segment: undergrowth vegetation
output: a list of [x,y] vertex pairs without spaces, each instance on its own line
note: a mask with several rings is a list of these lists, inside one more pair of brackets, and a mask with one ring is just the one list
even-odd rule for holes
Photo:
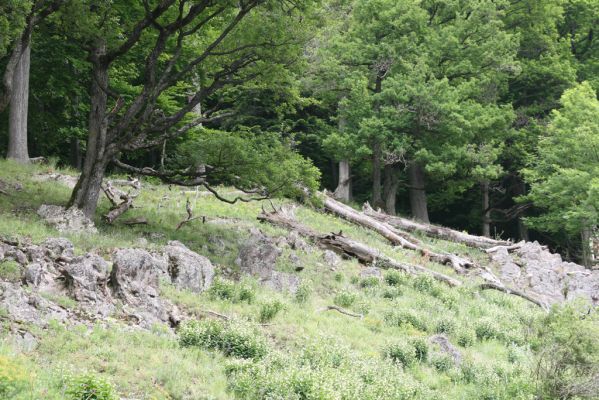
[[[27,326],[38,343],[33,350],[24,350],[0,309],[0,398],[31,399],[111,399],[115,396],[140,399],[312,399],[316,400],[379,399],[594,399],[599,361],[599,324],[596,312],[584,305],[555,308],[548,314],[521,299],[498,292],[476,290],[472,283],[451,289],[427,276],[414,277],[395,270],[383,271],[382,278],[360,276],[362,268],[355,260],[344,260],[333,269],[324,262],[320,250],[295,251],[304,269],[296,273],[302,281],[296,293],[278,293],[260,285],[255,278],[241,276],[235,260],[252,227],[274,236],[287,235],[286,231],[256,222],[261,203],[225,204],[204,193],[172,189],[146,182],[130,217],[143,216],[150,221],[148,226],[107,225],[99,219],[97,235],[67,235],[79,252],[92,250],[107,256],[115,247],[142,247],[155,250],[170,240],[180,240],[191,249],[211,259],[218,275],[210,289],[199,295],[163,283],[160,292],[191,317],[174,332],[160,325],[147,332],[131,328],[119,320],[67,327],[55,322],[44,328]],[[53,167],[25,167],[1,161],[4,182],[20,182],[22,189],[0,199],[0,235],[29,238],[35,242],[60,234],[41,222],[34,211],[43,203],[64,204],[70,190],[54,182],[36,182],[32,177]],[[400,261],[422,264],[451,275],[449,268],[428,262],[410,251],[394,248],[374,233],[308,207],[298,207],[295,217],[320,232],[341,231]],[[442,252],[451,249],[482,261],[482,255],[474,250],[435,240],[429,244]],[[207,221],[197,220],[176,230],[177,222],[184,218],[186,199]],[[458,362],[429,339],[434,335],[443,335],[460,354]],[[13,264],[0,263],[0,279],[10,281],[19,275]],[[53,298],[62,308],[76,308],[71,300]],[[355,318],[327,308],[332,304],[363,318]],[[109,206],[102,201],[101,212]],[[287,264],[278,266],[288,272]]]

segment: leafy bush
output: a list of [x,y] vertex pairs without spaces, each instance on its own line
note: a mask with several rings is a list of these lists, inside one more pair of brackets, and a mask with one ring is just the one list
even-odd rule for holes
[[394,311],[386,314],[384,318],[387,325],[392,326],[401,327],[409,324],[413,327],[421,331],[427,331],[428,329],[426,322],[419,317],[418,315],[411,311]]
[[102,378],[91,374],[84,374],[70,379],[66,391],[67,399],[72,400],[118,400],[119,397],[114,392],[112,385]]
[[310,287],[304,283],[303,283],[301,284],[300,284],[295,294],[295,301],[298,303],[302,304],[307,302],[310,297],[312,292]]
[[501,337],[501,333],[500,330],[494,321],[487,319],[483,319],[476,323],[475,327],[475,331],[476,335],[479,340],[483,340],[496,339]]
[[388,270],[385,274],[384,279],[387,284],[391,286],[398,286],[402,285],[406,283],[408,278],[407,278],[406,274],[396,270]]
[[265,341],[261,335],[257,332],[237,323],[227,323],[215,320],[206,320],[204,321],[190,321],[184,324],[179,331],[179,341],[182,347],[198,347],[211,350],[220,350],[226,355],[240,358],[255,359],[262,358],[267,352],[267,346]]
[[271,321],[280,311],[284,309],[284,304],[277,300],[275,300],[270,302],[262,304],[260,308],[259,315],[259,322],[264,323]]
[[403,295],[403,293],[401,289],[397,287],[391,287],[393,288],[388,288],[383,291],[382,296],[384,298],[392,300],[397,298]]
[[458,345],[462,346],[463,347],[468,347],[472,346],[475,342],[477,337],[476,333],[471,329],[467,328],[462,328],[458,334],[457,341]]
[[442,290],[432,277],[428,275],[418,275],[413,281],[412,285],[414,289],[422,293],[425,293],[435,297],[439,297],[442,293]]
[[211,299],[228,300],[234,303],[247,302],[245,303],[251,304],[255,299],[255,289],[250,284],[244,283],[239,284],[219,278],[214,280],[211,287],[206,291]]
[[254,301],[256,296],[255,291],[253,287],[249,285],[242,285],[238,288],[237,299],[241,302],[245,302],[251,305]]
[[29,377],[21,365],[20,365],[14,360],[8,357],[0,355],[0,398],[4,399],[8,399],[14,396],[23,390],[27,385]]
[[455,322],[452,320],[448,318],[441,318],[436,322],[434,330],[435,330],[435,333],[439,333],[452,334],[455,330]]
[[442,372],[446,372],[453,368],[454,364],[453,360],[450,355],[445,354],[435,353],[431,358],[431,364],[437,371]]
[[380,282],[379,278],[372,276],[370,277],[362,278],[359,284],[361,288],[367,288],[379,286]]
[[355,303],[357,297],[356,294],[349,291],[345,291],[338,293],[334,298],[334,303],[339,306],[341,307],[345,307],[345,308],[349,307]]
[[391,360],[395,363],[399,364],[405,367],[408,367],[414,364],[417,359],[417,355],[415,347],[407,343],[403,342],[397,342],[387,346],[384,350],[385,357]]
[[429,351],[428,343],[423,339],[421,338],[417,338],[419,339],[413,339],[411,343],[415,350],[415,354],[416,358],[419,362],[424,362],[426,361],[428,357]]

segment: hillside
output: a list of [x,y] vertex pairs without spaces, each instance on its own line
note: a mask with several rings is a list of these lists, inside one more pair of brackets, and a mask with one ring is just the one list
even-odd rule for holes
[[[576,282],[576,273],[563,273],[579,285],[558,299],[540,291],[531,296],[547,304],[573,300],[567,308],[549,311],[521,297],[480,287],[486,273],[506,277],[497,256],[492,264],[486,251],[412,232],[427,251],[419,252],[396,246],[376,232],[314,208],[279,200],[228,204],[203,191],[167,186],[145,179],[132,209],[110,226],[99,217],[111,208],[105,197],[100,200],[95,234],[59,232],[36,214],[42,204],[65,204],[70,194],[68,170],[56,171],[52,166],[23,166],[7,161],[0,162],[0,234],[4,243],[0,274],[0,392],[17,399],[74,399],[111,397],[84,397],[77,388],[97,387],[108,392],[106,384],[122,399],[532,399],[545,382],[539,375],[539,362],[561,342],[542,329],[570,338],[569,347],[586,346],[573,364],[584,364],[593,381],[565,363],[570,375],[562,378],[579,385],[578,398],[597,398],[598,344],[593,338],[599,328],[595,312],[590,307],[596,274]],[[380,255],[403,265],[422,267],[461,282],[454,287],[434,278],[429,272],[413,274],[381,264],[367,266],[318,247],[313,240],[257,219],[258,215],[280,210],[308,229],[322,235],[335,232],[378,251]],[[458,274],[455,268],[432,261],[431,253],[458,255],[473,262],[479,270]],[[43,271],[31,278],[34,249],[46,251],[52,246],[59,246],[61,255],[42,256],[57,272]],[[88,260],[94,267],[79,275],[74,260]],[[144,217],[148,224],[126,225],[122,221]],[[177,227],[185,218],[188,201],[194,219]],[[589,315],[581,319],[576,311],[582,308]],[[234,189],[221,188],[223,193],[234,196]],[[16,248],[23,250],[24,261],[18,259]],[[61,237],[73,244],[72,253],[67,242],[51,239]],[[36,315],[14,311],[17,306]],[[19,303],[16,293],[30,300]],[[577,292],[585,299],[574,301]],[[510,284],[522,283],[514,277]]]

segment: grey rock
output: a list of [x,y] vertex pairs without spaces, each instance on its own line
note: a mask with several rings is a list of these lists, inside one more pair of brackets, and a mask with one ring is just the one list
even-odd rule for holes
[[438,345],[441,352],[448,355],[452,358],[455,365],[460,365],[462,361],[461,355],[459,351],[449,340],[445,335],[440,334],[429,337],[429,341],[432,343]]
[[64,279],[65,290],[68,295],[82,304],[83,308],[87,311],[105,318],[114,311],[114,307],[110,293],[107,286],[108,282],[108,267],[106,261],[101,257],[95,254],[89,253],[86,255],[74,258],[71,262],[61,268],[60,271]]
[[27,293],[20,285],[7,282],[0,282],[0,305],[7,313],[10,319],[17,322],[26,323],[30,323],[39,326],[45,327],[50,320],[56,320],[60,322],[66,322],[69,317],[69,313],[64,309],[40,296],[36,293]]
[[74,207],[67,209],[63,207],[55,205],[47,205],[43,204],[39,208],[36,213],[45,220],[50,225],[56,228],[60,232],[85,233],[97,233],[97,230],[91,220],[84,215],[82,211]]
[[297,291],[301,282],[300,278],[295,275],[287,273],[276,271],[272,271],[271,275],[267,278],[261,279],[260,283],[264,286],[280,292],[288,292],[294,295]]
[[328,266],[333,267],[337,267],[341,262],[341,258],[334,252],[330,250],[325,250],[323,253],[322,258],[323,260]]
[[295,231],[291,231],[287,236],[286,240],[289,245],[291,249],[296,250],[307,251],[309,247],[309,246],[303,238]]
[[241,272],[250,275],[264,279],[268,279],[271,275],[275,268],[277,260],[282,252],[280,248],[274,244],[274,241],[257,230],[252,230],[250,239],[245,245],[241,247],[236,263],[240,268]]
[[38,346],[38,342],[36,338],[29,332],[25,332],[21,335],[18,335],[16,339],[18,347],[24,352],[30,352],[34,350]]
[[199,293],[209,288],[213,280],[215,271],[213,266],[209,259],[190,250],[184,245],[177,241],[170,241],[165,248],[165,252],[168,262],[168,272],[172,282],[178,289],[186,289],[194,292]]
[[41,245],[41,247],[45,248],[47,255],[54,259],[61,257],[69,257],[69,258],[74,256],[74,246],[67,238],[49,238],[44,241]]

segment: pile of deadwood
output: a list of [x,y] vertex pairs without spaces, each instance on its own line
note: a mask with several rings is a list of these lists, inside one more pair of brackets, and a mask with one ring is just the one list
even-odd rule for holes
[[[325,210],[348,221],[378,233],[393,245],[418,253],[425,259],[451,267],[459,276],[476,275],[482,278],[483,283],[477,284],[480,290],[491,289],[521,297],[545,309],[548,307],[544,302],[532,295],[520,290],[506,286],[489,268],[479,265],[466,257],[451,253],[436,251],[414,236],[415,231],[429,237],[463,244],[467,246],[489,251],[498,246],[512,246],[510,242],[472,235],[447,228],[418,222],[400,217],[388,215],[372,209],[368,204],[364,205],[363,211],[356,210],[336,200],[325,192],[323,196],[323,201]],[[306,226],[296,219],[290,206],[277,209],[273,206],[273,211],[263,210],[258,219],[286,229],[295,231],[312,241],[320,247],[332,250],[347,258],[355,258],[364,264],[386,269],[398,269],[410,274],[418,275],[425,274],[452,287],[460,286],[462,281],[453,277],[422,266],[398,261],[384,254],[379,250],[346,236],[343,232],[322,234]]]

